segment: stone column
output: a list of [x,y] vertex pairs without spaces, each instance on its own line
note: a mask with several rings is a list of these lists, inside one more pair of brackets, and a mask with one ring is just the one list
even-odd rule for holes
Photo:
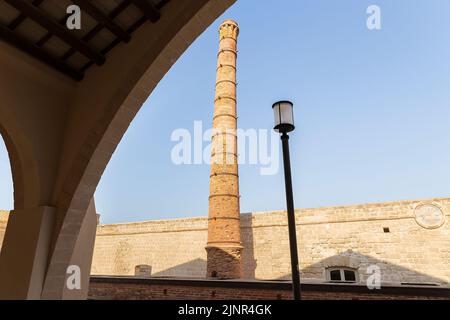
[[236,134],[237,124],[236,97],[236,76],[237,40],[239,29],[237,23],[231,20],[227,20],[220,27],[220,45],[218,57],[216,89],[213,124],[212,150],[210,186],[208,232],[207,257],[207,277],[214,277],[228,279],[241,278],[242,274],[241,259],[242,249],[240,233],[240,224],[239,185],[237,157],[237,138]]
[[97,216],[93,199],[92,198],[73,250],[69,249],[52,254],[57,263],[66,255],[71,257],[70,265],[79,267],[79,272],[80,288],[70,288],[66,286],[68,275],[67,271],[69,266],[64,264],[58,264],[59,276],[63,278],[64,287],[61,288],[60,283],[54,279],[48,279],[48,271],[52,246],[51,242],[54,229],[57,208],[46,206],[16,210],[12,211],[9,216],[5,235],[0,256],[0,300],[21,300],[28,299],[32,300],[47,299],[86,299],[88,295],[90,272],[94,245],[97,225]]
[[38,207],[12,211],[9,217],[3,244],[0,256],[0,300],[18,300],[29,299],[36,300],[41,298],[42,290],[48,264],[48,258],[51,248],[51,239],[55,218],[56,207]]
[[[80,288],[70,288],[66,285],[61,290],[54,278],[47,276],[44,283],[41,299],[50,300],[86,300],[88,296],[89,285],[91,268],[94,248],[97,228],[99,219],[99,214],[97,216],[94,198],[92,198],[80,229],[77,240],[75,244],[69,266],[62,264],[58,264],[58,268],[66,270],[64,283],[71,282],[67,277],[75,276],[73,269],[68,274],[66,269],[70,266],[73,268],[74,266],[78,267],[80,273],[76,276],[80,277]],[[67,252],[61,252],[59,255],[71,254],[68,250]],[[55,256],[54,262],[58,263],[58,257]]]

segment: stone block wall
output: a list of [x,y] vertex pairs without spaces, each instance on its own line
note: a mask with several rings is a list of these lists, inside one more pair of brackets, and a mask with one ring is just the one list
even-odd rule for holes
[[[345,267],[354,269],[357,273],[358,282],[365,283],[369,275],[367,269],[374,265],[380,268],[382,282],[386,284],[438,284],[447,286],[450,281],[450,225],[449,221],[450,199],[432,199],[424,201],[410,201],[312,209],[296,210],[300,262],[303,279],[323,281],[326,279],[326,269],[332,267]],[[133,275],[136,265],[142,264],[152,266],[152,276],[204,277],[206,270],[206,256],[207,222],[206,218],[198,218],[99,226],[97,235],[92,272],[95,275]],[[241,218],[241,232],[244,249],[242,259],[245,279],[290,279],[289,246],[286,213],[280,210],[279,212],[243,214]],[[417,222],[424,222],[418,218],[416,208],[424,204],[435,206],[441,211],[444,223],[436,228],[425,228]],[[434,223],[432,213],[430,222]]]
[[[368,277],[368,268],[375,265],[380,268],[382,284],[400,285],[413,284],[450,286],[450,199],[431,199],[423,201],[408,201],[350,206],[297,210],[297,226],[302,280],[326,281],[326,269],[332,267],[347,267],[356,271],[358,283],[365,284]],[[207,217],[110,225],[98,226],[92,269],[92,275],[134,275],[136,266],[143,265],[149,266],[153,277],[205,277],[206,268]],[[289,247],[286,212],[278,212],[243,214],[241,218],[241,234],[244,248],[242,258],[245,279],[290,279]],[[5,224],[5,215],[0,215],[0,235]]]
[[91,273],[95,275],[134,275],[136,265],[147,265],[151,267],[152,275],[163,276],[179,276],[204,277],[206,273],[206,253],[205,248],[207,240],[207,218],[193,218],[164,221],[156,221],[111,225],[100,225],[97,230],[97,234]]
[[[303,279],[326,280],[326,268],[338,266],[348,267],[356,270],[360,282],[365,283],[368,276],[367,272],[369,267],[375,265],[381,269],[382,282],[396,285],[406,283],[448,284],[450,280],[450,247],[447,243],[450,239],[450,226],[449,221],[450,199],[434,199],[426,201],[411,201],[316,209],[297,210],[299,253],[300,264]],[[287,279],[290,275],[288,231],[286,224],[286,215],[283,211],[245,216],[242,223],[244,247],[244,266],[246,266],[246,276],[261,279]],[[440,208],[444,222],[439,228],[430,229],[422,227],[416,220],[415,208],[423,204],[428,205],[434,204]]]
[[5,232],[7,224],[8,218],[8,211],[1,211],[0,209],[0,249],[1,249]]

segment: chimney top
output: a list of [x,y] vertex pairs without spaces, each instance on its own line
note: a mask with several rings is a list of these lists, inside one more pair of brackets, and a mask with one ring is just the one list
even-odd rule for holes
[[221,26],[228,25],[230,24],[235,26],[238,27],[238,23],[235,21],[231,19],[228,19],[224,21],[221,25]]

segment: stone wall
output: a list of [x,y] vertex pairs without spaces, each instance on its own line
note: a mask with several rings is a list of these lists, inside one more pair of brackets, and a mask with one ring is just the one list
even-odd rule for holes
[[1,249],[5,232],[8,219],[8,211],[0,211],[0,249]]
[[[383,284],[399,285],[410,284],[438,284],[450,288],[450,199],[432,199],[424,201],[411,201],[300,210],[296,212],[302,280],[326,281],[326,267],[347,267],[356,270],[359,284],[366,284],[368,266],[379,266]],[[182,277],[204,277],[206,273],[206,261],[207,217],[110,225],[102,225],[98,227],[92,270],[92,275],[134,275],[136,266],[142,265],[151,267],[151,275],[157,277],[173,276]],[[242,214],[241,231],[244,249],[243,254],[244,277],[248,279],[290,279],[289,249],[286,212]],[[0,219],[0,234],[2,229],[2,224]]]
[[205,248],[207,240],[207,218],[193,218],[185,219],[111,225],[100,225],[97,230],[97,234],[91,273],[95,275],[134,275],[136,265],[147,265],[151,267],[151,274],[161,276],[206,276],[206,253]]
[[[296,212],[298,225],[299,253],[303,279],[326,280],[326,268],[338,266],[356,269],[360,283],[365,283],[368,276],[367,268],[376,264],[381,270],[382,282],[386,284],[439,284],[448,286],[450,281],[450,199],[433,199],[425,201],[412,201],[300,210]],[[97,235],[92,272],[95,275],[133,275],[136,265],[150,265],[154,276],[204,277],[206,273],[206,261],[207,218],[202,218],[185,219],[99,226]],[[290,279],[289,247],[286,212],[242,214],[241,231],[244,249],[243,254],[244,277],[248,279]]]

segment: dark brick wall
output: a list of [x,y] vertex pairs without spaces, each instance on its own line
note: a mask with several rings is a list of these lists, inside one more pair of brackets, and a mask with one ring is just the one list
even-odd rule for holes
[[[235,281],[222,281],[167,279],[152,279],[95,277],[91,279],[89,294],[89,299],[138,300],[268,300],[287,299],[291,298],[290,284],[285,282]],[[446,288],[412,287],[386,287],[379,290],[368,290],[365,286],[353,285],[329,284],[302,284],[303,298],[307,300],[416,300],[443,299],[450,300],[450,289]]]

